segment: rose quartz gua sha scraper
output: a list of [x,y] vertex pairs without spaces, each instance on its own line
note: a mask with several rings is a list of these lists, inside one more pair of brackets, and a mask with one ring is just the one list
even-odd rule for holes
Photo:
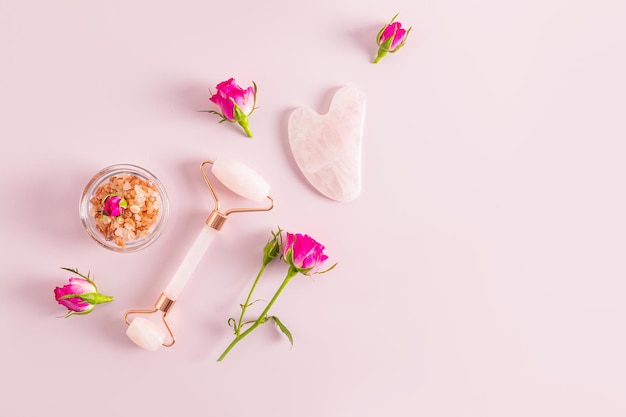
[[[175,302],[213,240],[216,234],[222,227],[230,214],[239,212],[270,211],[274,205],[274,201],[269,195],[270,186],[261,176],[247,166],[229,160],[203,161],[200,167],[202,174],[215,202],[215,206],[198,236],[166,288],[155,303],[154,308],[147,310],[130,310],[125,313],[124,320],[129,326],[126,333],[129,338],[139,346],[148,350],[155,351],[161,346],[171,347],[175,342],[175,337],[166,319]],[[260,208],[232,208],[224,212],[220,211],[220,202],[213,186],[204,169],[205,164],[212,164],[211,174],[232,191],[247,199],[260,202],[267,198],[270,202],[269,206]],[[161,326],[144,317],[135,317],[132,321],[128,318],[132,315],[157,313],[159,310],[162,314],[162,321],[171,339],[166,342],[166,335]]]
[[305,177],[319,192],[331,199],[343,202],[352,201],[359,196],[361,189],[361,148],[363,124],[365,111],[365,96],[363,92],[351,87],[342,87],[334,94],[327,114],[321,115],[308,108],[298,108],[290,116],[288,123],[288,132],[289,142],[295,161]]

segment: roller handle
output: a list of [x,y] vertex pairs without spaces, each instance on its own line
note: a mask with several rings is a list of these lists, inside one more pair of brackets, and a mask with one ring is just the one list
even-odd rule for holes
[[177,300],[182,291],[212,242],[217,232],[217,230],[207,225],[204,225],[193,244],[182,261],[177,270],[170,281],[163,294],[171,300]]

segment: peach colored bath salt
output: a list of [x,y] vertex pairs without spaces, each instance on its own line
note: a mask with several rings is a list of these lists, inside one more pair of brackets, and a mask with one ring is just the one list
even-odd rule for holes
[[[110,177],[108,181],[97,188],[90,200],[91,205],[90,214],[95,218],[97,230],[104,236],[107,241],[113,240],[117,246],[124,247],[128,241],[145,238],[152,233],[160,212],[160,202],[156,186],[149,181],[132,174],[124,174]],[[128,207],[119,217],[109,217],[103,213],[103,200],[111,194],[117,194],[127,201]]]

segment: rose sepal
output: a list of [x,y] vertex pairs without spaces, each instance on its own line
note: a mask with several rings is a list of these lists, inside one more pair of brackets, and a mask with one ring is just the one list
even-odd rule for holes
[[67,294],[58,298],[61,299],[78,298],[92,305],[102,304],[113,301],[114,298],[111,296],[109,296],[95,292],[90,293],[76,294]]
[[235,104],[233,109],[233,113],[234,121],[236,121],[244,131],[248,137],[252,138],[253,136],[249,128],[247,115],[245,114],[237,104]]
[[86,275],[83,274],[79,272],[77,268],[73,268],[61,267],[60,269],[77,274],[78,275],[93,285],[97,292],[97,286],[94,280],[90,277],[90,272]]

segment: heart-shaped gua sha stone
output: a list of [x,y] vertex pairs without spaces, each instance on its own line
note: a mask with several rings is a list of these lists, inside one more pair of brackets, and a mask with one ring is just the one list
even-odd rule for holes
[[361,190],[361,146],[365,107],[365,94],[359,90],[351,87],[342,87],[333,96],[328,112],[322,115],[308,108],[298,108],[289,116],[288,131],[289,142],[295,161],[305,177],[319,192],[331,199],[344,202],[351,201],[357,198]]

